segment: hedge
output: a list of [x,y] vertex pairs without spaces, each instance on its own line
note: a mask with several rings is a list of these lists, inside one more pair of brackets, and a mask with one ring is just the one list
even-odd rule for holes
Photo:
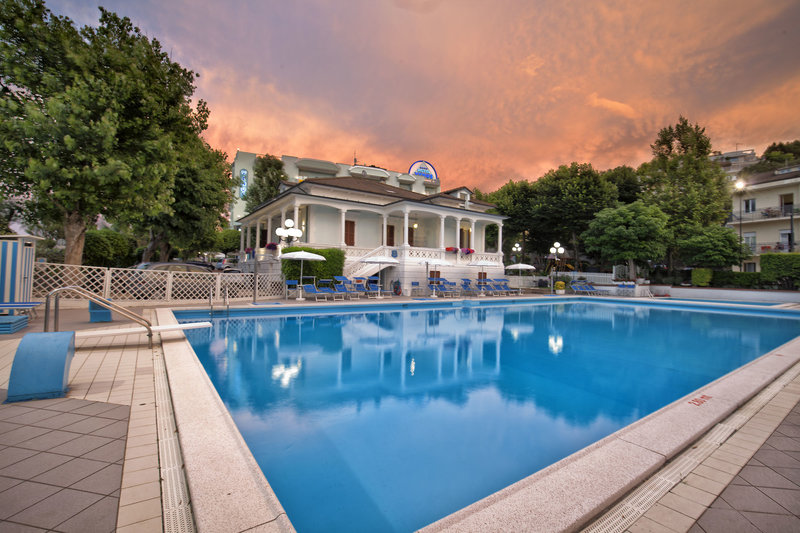
[[781,289],[795,289],[800,288],[800,253],[782,253],[778,254],[762,254],[760,260],[762,278],[768,282],[777,283]]
[[691,277],[693,286],[704,287],[708,287],[712,279],[713,273],[712,269],[706,268],[693,268]]
[[[343,251],[337,248],[319,249],[307,247],[288,247],[283,249],[282,253],[286,253],[301,250],[320,255],[327,259],[324,261],[303,261],[303,276],[315,276],[317,280],[322,279],[331,279],[335,276],[341,276],[343,272],[344,260],[345,256]],[[296,260],[282,260],[282,266],[281,270],[286,280],[291,279],[298,280],[300,275],[300,261]]]
[[109,229],[90,230],[86,232],[83,256],[83,263],[86,265],[108,267],[129,267],[137,261],[135,239]]
[[764,283],[760,272],[744,272],[722,271],[714,271],[710,285],[713,287],[727,287],[753,289],[761,288]]

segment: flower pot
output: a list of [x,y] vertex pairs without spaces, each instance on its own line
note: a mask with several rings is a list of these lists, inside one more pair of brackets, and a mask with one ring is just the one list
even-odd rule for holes
[[564,289],[556,289],[555,292],[555,294],[560,295],[564,295],[566,294],[566,290]]

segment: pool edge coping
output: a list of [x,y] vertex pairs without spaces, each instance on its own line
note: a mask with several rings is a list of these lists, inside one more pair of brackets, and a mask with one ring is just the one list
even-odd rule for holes
[[[550,466],[422,528],[426,532],[471,530],[477,527],[521,528],[547,530],[573,530],[587,524],[601,512],[645,480],[670,460],[800,361],[800,336],[689,394]],[[198,440],[206,446],[219,446],[208,435],[216,435],[235,443],[237,476],[255,481],[254,490],[237,490],[236,505],[255,509],[272,508],[271,519],[252,524],[253,520],[235,531],[268,525],[282,531],[294,529],[289,520],[184,335],[179,333],[161,334],[173,403],[189,404],[174,408],[181,447],[197,448],[192,444]],[[205,523],[215,508],[224,503],[219,501],[220,484],[208,479],[220,475],[205,464],[208,453],[193,454],[184,448],[187,476],[196,522]],[[678,416],[688,408],[684,402],[700,394],[716,400],[691,405],[706,414],[697,426],[666,449],[652,449],[646,438],[656,432],[674,433],[674,426],[665,415]],[[201,425],[182,422],[184,407],[197,412],[198,405],[187,400],[199,392],[196,387],[187,391],[178,377],[183,370],[200,371],[202,386],[212,397],[206,412],[213,416],[215,427],[210,429],[206,419]],[[177,323],[171,309],[164,309],[159,315],[159,323]],[[187,359],[185,355],[168,354],[173,348],[190,353],[189,362],[181,361],[182,370],[169,360]],[[217,512],[227,531],[233,525],[227,508]],[[777,354],[788,347],[792,349],[792,354]],[[541,503],[558,503],[543,510]],[[230,448],[219,451],[230,457]],[[175,395],[186,396],[176,403]],[[619,475],[610,478],[600,473]],[[292,306],[281,309],[291,313]],[[746,390],[740,382],[751,385]]]

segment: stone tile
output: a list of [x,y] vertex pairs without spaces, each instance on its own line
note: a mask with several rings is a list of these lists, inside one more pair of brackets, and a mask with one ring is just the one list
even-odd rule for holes
[[0,533],[36,533],[40,532],[44,533],[48,530],[30,526],[8,522],[0,522]]
[[657,502],[663,505],[690,517],[696,520],[696,519],[700,517],[706,509],[706,506],[695,502],[673,493],[667,493]]
[[113,440],[107,444],[88,453],[83,455],[83,458],[108,462],[110,463],[119,461],[124,458],[125,448],[125,442],[122,440]]
[[63,489],[20,512],[12,516],[10,520],[44,528],[51,529],[82,511],[102,498],[98,495],[70,489]]
[[18,513],[54,494],[60,490],[58,487],[25,481],[3,492],[0,501],[0,520],[5,519]]
[[58,413],[52,411],[41,409],[32,409],[32,410],[14,417],[5,419],[5,422],[26,425],[36,425],[37,422],[51,417],[58,414]]
[[22,482],[22,480],[6,477],[0,476],[0,493]]
[[60,429],[66,426],[85,420],[89,417],[67,413],[61,413],[47,419],[37,422],[36,426],[51,429]]
[[766,466],[775,467],[779,467],[800,468],[800,462],[783,452],[776,450],[759,450],[753,457]]
[[67,398],[66,401],[60,402],[47,406],[48,409],[57,411],[68,412],[76,410],[88,405],[92,402],[77,398]]
[[6,467],[32,456],[36,454],[36,451],[15,447],[6,447],[2,450],[0,450],[0,471]]
[[[749,483],[745,480],[739,476],[738,475],[733,478],[733,479],[730,484],[731,485],[741,485],[750,486],[750,483]],[[762,467],[757,467],[760,468],[764,468]]]
[[133,459],[125,459],[125,470],[132,472],[145,469],[158,469],[159,465],[158,454],[150,455]]
[[121,438],[126,436],[128,432],[128,425],[127,421],[117,421],[90,433],[93,435],[111,438]]
[[715,495],[719,495],[724,489],[726,485],[722,483],[703,477],[693,473],[689,473],[684,479],[683,482],[689,485],[700,489]]
[[157,437],[149,435],[143,435],[145,436],[133,437],[128,437],[126,440],[128,447],[134,447],[151,444],[157,441]]
[[717,459],[713,457],[708,457],[701,463],[710,467],[733,475],[737,474],[741,467],[741,466],[731,464],[731,463]]
[[788,488],[798,488],[795,484],[783,476],[771,469],[767,467],[749,466],[745,466],[740,473],[739,476],[750,484],[759,487]]
[[788,479],[800,487],[800,469],[792,468],[787,468],[777,467],[772,470],[774,470]]
[[121,527],[117,527],[117,533],[162,533],[162,521],[161,517],[158,517]]
[[722,509],[733,509],[730,505],[721,498],[718,497],[712,504],[709,508]]
[[105,497],[93,504],[76,515],[57,526],[58,531],[62,531],[66,533],[83,533],[88,531],[105,532],[113,532],[116,525],[118,502],[118,498]]
[[86,419],[69,425],[62,428],[63,430],[86,434],[92,433],[115,422],[114,420],[97,417],[87,417]]
[[70,488],[77,490],[82,490],[107,495],[113,494],[120,489],[121,485],[122,473],[123,468],[121,465],[111,464],[100,470],[70,486]]
[[781,513],[786,511],[784,509],[756,488],[752,487],[739,486],[731,485],[724,490],[720,497],[722,498],[735,509],[742,511],[748,511],[760,513]]
[[79,434],[57,430],[51,430],[43,434],[18,444],[19,447],[29,449],[40,451],[47,451],[79,437]]
[[800,516],[800,488],[796,489],[787,489],[764,487],[766,488],[761,488],[761,491],[784,508],[789,512],[797,516]]
[[124,506],[120,506],[118,516],[118,526],[122,527],[153,518],[161,518],[161,502],[160,498],[156,498]]
[[155,498],[161,498],[161,487],[159,482],[152,482],[144,484],[122,489],[120,495],[120,505],[128,505]]
[[116,408],[117,406],[113,404],[107,403],[96,402],[71,411],[73,413],[78,414],[82,414],[90,416],[98,416],[109,411]]
[[0,409],[0,420],[5,420],[28,413],[34,410],[23,405],[19,405],[11,404],[11,405],[5,404]]
[[800,437],[800,426],[792,426],[786,425],[778,428],[777,433],[783,436],[791,437],[796,438]]
[[742,514],[756,526],[760,530],[766,532],[795,532],[800,531],[800,517],[789,515],[780,515],[763,513],[749,512],[743,512]]
[[794,438],[777,435],[774,435],[768,439],[767,443],[775,449],[782,451],[800,451],[800,442]]
[[133,472],[123,471],[122,487],[123,489],[155,481],[159,481],[160,477],[159,469],[146,469]]
[[127,447],[125,453],[125,460],[133,459],[150,455],[158,455],[158,447],[156,443],[155,443],[145,445],[132,447],[130,446]]
[[693,471],[694,474],[722,483],[726,484],[730,483],[735,476],[726,472],[713,468],[703,464],[699,464]]
[[668,528],[642,515],[627,531],[631,533],[674,533],[674,530]]
[[129,419],[130,413],[130,407],[127,405],[115,405],[113,409],[105,412],[101,415],[105,418],[112,418],[120,421]]
[[78,457],[82,456],[114,441],[112,439],[90,435],[82,435],[77,438],[69,442],[56,447],[50,450],[52,453],[56,453]]
[[684,483],[679,483],[670,491],[689,500],[702,505],[711,505],[715,498],[715,495],[694,487],[688,485]]
[[0,434],[0,444],[8,446],[13,446],[41,435],[47,433],[48,429],[31,426],[20,426],[17,428],[5,433]]
[[656,503],[643,515],[655,522],[669,527],[677,531],[687,531],[695,521],[688,516],[658,503]]
[[740,513],[734,510],[718,509],[711,508],[707,510],[700,518],[697,523],[705,533],[761,533],[751,522]]
[[31,479],[36,476],[63,464],[70,460],[70,457],[56,454],[51,454],[46,452],[42,452],[28,458],[0,470],[0,475],[24,479]]
[[62,487],[68,487],[107,466],[105,462],[92,461],[81,458],[75,458],[67,462],[37,476],[32,479],[33,481],[55,485]]

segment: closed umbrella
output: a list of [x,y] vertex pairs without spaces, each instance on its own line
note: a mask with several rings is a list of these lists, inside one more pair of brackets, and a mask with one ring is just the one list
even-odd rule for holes
[[[372,256],[361,259],[361,262],[371,264],[399,264],[398,260],[394,258],[386,256]],[[380,268],[378,272],[379,276],[379,283],[378,285],[381,289],[381,273]],[[377,297],[380,298],[383,296],[379,293]]]
[[485,260],[477,260],[479,261],[474,261],[468,264],[468,266],[478,267],[481,269],[481,273],[483,273],[485,267],[498,267],[502,266],[501,264],[496,262]]
[[298,297],[295,299],[299,301],[305,299],[302,292],[303,266],[305,260],[314,261],[324,261],[326,260],[324,256],[301,250],[299,251],[291,252],[280,255],[280,259],[300,260],[301,264],[300,277],[298,284]]

